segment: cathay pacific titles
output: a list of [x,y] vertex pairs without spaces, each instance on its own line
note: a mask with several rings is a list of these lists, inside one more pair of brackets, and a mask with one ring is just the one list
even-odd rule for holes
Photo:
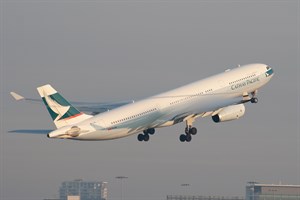
[[232,91],[233,90],[246,86],[250,84],[252,84],[258,81],[259,81],[259,77],[255,77],[257,78],[254,78],[250,80],[244,81],[246,82],[236,84],[231,86]]

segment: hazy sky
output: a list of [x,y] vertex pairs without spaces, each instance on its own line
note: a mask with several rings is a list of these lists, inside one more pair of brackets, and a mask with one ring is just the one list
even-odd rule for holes
[[[1,21],[0,44],[1,85],[0,184],[0,200],[35,200],[57,197],[59,187],[62,181],[80,178],[85,180],[109,182],[109,200],[120,200],[120,182],[114,177],[121,175],[130,177],[124,183],[124,200],[162,200],[169,194],[222,195],[244,195],[247,181],[256,181],[264,183],[300,184],[299,81],[299,47],[300,1],[289,1],[147,1],[41,0],[0,0]],[[85,142],[49,139],[44,135],[9,133],[8,130],[25,129],[53,129],[54,126],[45,108],[41,105],[14,102],[9,95],[9,91],[17,91],[26,96],[38,98],[36,87],[47,83],[51,84],[68,99],[78,101],[106,102],[135,99],[139,99],[174,88],[241,65],[255,62],[266,63],[274,69],[275,75],[269,84],[259,91],[259,104],[246,104],[246,113],[244,117],[235,121],[216,125],[210,118],[199,119],[195,124],[199,131],[190,143],[181,143],[178,138],[184,129],[184,123],[171,127],[157,130],[148,143],[138,142],[135,135],[122,139],[110,141]],[[181,187],[181,183],[189,183],[190,187]]]

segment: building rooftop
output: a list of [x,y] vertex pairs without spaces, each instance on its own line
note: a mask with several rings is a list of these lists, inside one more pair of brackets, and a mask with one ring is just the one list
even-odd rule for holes
[[299,187],[300,189],[300,185],[296,185],[284,184],[263,184],[255,182],[248,182],[247,186],[255,186],[270,187],[290,187],[297,188]]

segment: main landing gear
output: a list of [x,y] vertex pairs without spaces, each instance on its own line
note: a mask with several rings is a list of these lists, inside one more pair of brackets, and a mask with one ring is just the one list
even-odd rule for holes
[[197,133],[197,129],[194,127],[186,127],[185,132],[185,134],[181,134],[179,138],[181,142],[190,142],[192,139],[192,135],[196,135]]
[[192,139],[192,135],[196,135],[197,134],[197,130],[196,128],[192,126],[192,124],[194,121],[194,120],[192,117],[190,120],[189,118],[186,122],[185,134],[181,134],[179,138],[181,142],[190,142]]
[[139,136],[137,137],[138,141],[145,141],[145,142],[149,141],[150,137],[149,135],[153,135],[155,133],[155,129],[154,128],[149,128],[151,129],[144,130],[142,135],[142,133],[137,135]]

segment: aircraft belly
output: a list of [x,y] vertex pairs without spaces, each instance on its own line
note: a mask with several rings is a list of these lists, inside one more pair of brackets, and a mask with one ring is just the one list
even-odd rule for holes
[[80,140],[110,140],[124,137],[128,136],[128,129],[122,128],[124,129],[118,129],[111,131],[104,130],[106,131],[100,130],[96,130],[96,131],[81,135],[73,139]]
[[83,134],[76,138],[76,139],[81,140],[110,140],[125,137],[130,135],[135,134],[149,128],[153,122],[154,121],[161,115],[157,112],[150,115],[146,117],[126,122],[126,123],[110,127],[85,134]]

